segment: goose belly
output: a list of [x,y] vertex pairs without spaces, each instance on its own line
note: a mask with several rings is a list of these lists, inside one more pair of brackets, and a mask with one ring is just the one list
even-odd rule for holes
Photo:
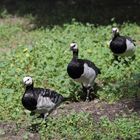
[[126,39],[126,44],[127,48],[125,52],[121,54],[118,55],[118,54],[115,55],[122,56],[133,56],[135,52],[135,44],[134,46],[133,42],[129,41],[131,40]]
[[96,74],[95,70],[90,67],[86,64],[84,64],[84,71],[80,78],[74,80],[77,82],[82,83],[85,87],[92,86],[94,83],[95,77],[96,79]]
[[37,107],[35,112],[40,113],[46,113],[50,111],[55,107],[55,103],[53,103],[49,97],[44,97],[40,95],[39,96],[37,102]]

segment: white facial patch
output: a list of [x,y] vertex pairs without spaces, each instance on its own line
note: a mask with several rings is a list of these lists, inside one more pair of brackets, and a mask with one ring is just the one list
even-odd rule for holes
[[112,32],[115,33],[119,33],[119,29],[115,27],[113,29],[112,27]]
[[78,49],[78,47],[76,43],[71,43],[70,46],[70,48],[74,49]]
[[24,77],[23,79],[23,83],[28,86],[31,85],[32,85],[33,81],[31,77]]

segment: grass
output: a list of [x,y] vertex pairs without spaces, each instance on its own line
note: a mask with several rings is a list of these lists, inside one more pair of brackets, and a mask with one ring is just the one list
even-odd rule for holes
[[[72,96],[77,98],[77,94],[80,88],[79,84],[73,82],[67,75],[66,68],[72,56],[71,52],[69,50],[69,45],[72,41],[76,41],[78,43],[80,51],[79,57],[83,58],[87,58],[93,61],[101,70],[101,75],[97,78],[97,82],[100,86],[100,87],[97,93],[100,99],[101,100],[105,100],[110,103],[115,102],[124,98],[129,98],[134,97],[135,94],[140,92],[138,85],[140,73],[140,45],[139,41],[140,35],[140,28],[137,24],[125,23],[121,25],[114,24],[105,26],[95,26],[92,24],[88,24],[84,25],[74,21],[72,23],[61,26],[55,26],[52,28],[40,28],[33,30],[29,30],[25,27],[28,26],[28,19],[10,18],[9,17],[4,19],[0,19],[0,50],[1,60],[0,66],[1,70],[0,85],[0,121],[14,121],[18,123],[25,123],[30,121],[28,114],[23,108],[21,104],[21,98],[24,92],[23,86],[21,83],[23,77],[27,75],[31,75],[35,82],[35,86],[50,88],[54,89],[65,96]],[[140,121],[138,116],[134,114],[129,117],[123,117],[117,118],[112,122],[103,117],[98,124],[94,123],[90,115],[81,113],[74,113],[69,115],[58,118],[50,118],[48,121],[48,126],[47,128],[42,124],[39,131],[42,139],[55,139],[56,137],[59,139],[96,139],[96,140],[100,139],[104,140],[121,138],[126,140],[131,139],[138,139],[139,137]],[[118,26],[123,35],[130,35],[137,41],[136,43],[138,47],[136,51],[136,60],[131,62],[126,58],[129,64],[125,64],[123,60],[119,63],[116,62],[112,63],[113,57],[108,47],[108,44],[111,37],[111,30],[112,26]]]
[[109,118],[105,117],[101,117],[100,121],[99,123],[95,123],[89,114],[81,113],[77,114],[73,112],[73,113],[70,114],[64,117],[64,116],[58,119],[56,118],[51,118],[48,120],[47,127],[42,123],[41,127],[43,128],[44,127],[45,128],[40,130],[39,132],[42,137],[43,140],[43,138],[48,139],[67,139],[71,140],[73,139],[77,139],[82,140],[80,139],[95,140],[106,140],[111,139],[109,140],[122,139],[126,139],[124,140],[132,139],[136,139],[140,137],[139,133],[140,125],[139,127],[140,120],[137,120],[137,118],[133,116],[132,116],[131,120],[130,118],[118,118],[112,122],[107,119]]

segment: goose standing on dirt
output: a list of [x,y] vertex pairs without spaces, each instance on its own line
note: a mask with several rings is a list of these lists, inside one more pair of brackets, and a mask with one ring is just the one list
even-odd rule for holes
[[110,48],[113,53],[116,60],[118,60],[118,56],[124,56],[122,57],[127,56],[134,56],[136,46],[135,46],[134,42],[130,37],[122,36],[119,34],[119,29],[117,28],[112,28],[112,39],[110,43]]
[[23,80],[23,82],[25,86],[26,87],[25,92],[22,98],[22,103],[23,105],[26,109],[31,111],[31,113],[39,113],[41,117],[45,119],[56,107],[60,105],[60,104],[63,100],[64,99],[63,96],[54,91],[49,89],[39,88],[34,88],[33,83],[33,81],[31,77],[24,77]]
[[70,77],[77,82],[81,83],[83,87],[83,90],[86,90],[86,101],[89,101],[90,99],[90,95],[91,91],[93,88],[94,82],[98,74],[101,74],[100,69],[96,67],[94,63],[88,60],[82,59],[78,59],[78,47],[76,43],[74,42],[70,44],[70,49],[73,53],[73,57],[69,64],[68,64],[67,68],[67,72]]

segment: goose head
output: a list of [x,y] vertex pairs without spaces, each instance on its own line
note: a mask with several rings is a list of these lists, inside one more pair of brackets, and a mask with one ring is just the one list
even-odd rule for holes
[[26,87],[27,86],[33,85],[33,81],[31,77],[29,76],[25,77],[23,79],[23,83]]
[[77,43],[73,42],[70,44],[70,50],[73,51],[78,51],[78,47]]
[[112,28],[112,36],[114,37],[118,35],[119,35],[119,29],[117,27],[113,27],[115,28]]

